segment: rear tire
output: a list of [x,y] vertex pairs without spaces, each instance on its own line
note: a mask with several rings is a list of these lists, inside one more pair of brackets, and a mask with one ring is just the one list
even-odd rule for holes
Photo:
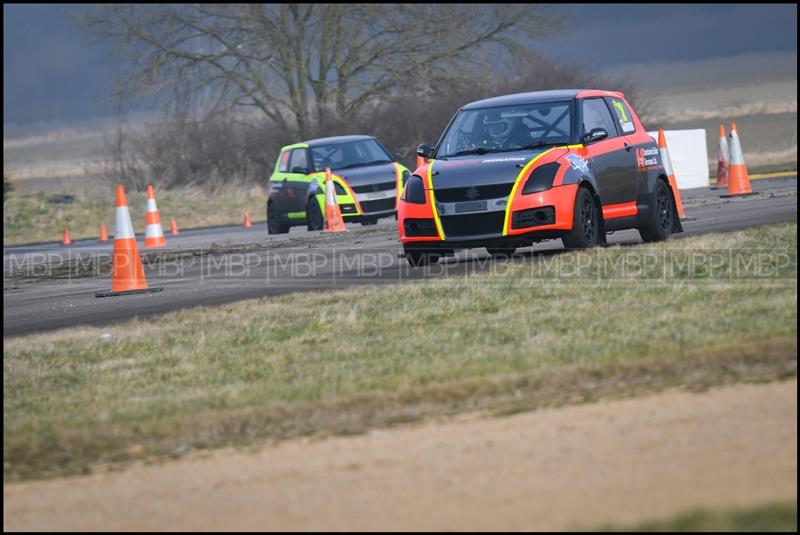
[[647,243],[667,240],[672,233],[675,221],[676,213],[674,202],[671,191],[663,180],[657,180],[655,186],[653,194],[653,202],[650,219],[646,225],[638,228],[639,233],[643,241]]
[[413,267],[419,267],[438,263],[441,257],[439,254],[417,249],[405,249],[404,251],[407,262]]
[[307,231],[321,231],[324,227],[324,217],[319,206],[319,204],[315,197],[310,197],[306,206],[306,211]]
[[496,259],[507,259],[511,257],[516,251],[516,247],[487,247],[486,250],[489,255]]
[[584,249],[591,248],[601,243],[601,230],[600,211],[598,205],[590,191],[586,187],[581,187],[576,194],[572,228],[562,239],[563,244],[566,249]]
[[290,226],[287,224],[281,223],[280,218],[272,203],[267,203],[267,225],[269,234],[284,234],[289,232]]

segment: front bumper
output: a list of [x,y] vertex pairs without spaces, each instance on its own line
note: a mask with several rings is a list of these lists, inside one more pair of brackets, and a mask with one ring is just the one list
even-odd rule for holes
[[[463,248],[502,245],[524,246],[536,241],[561,237],[567,231],[572,230],[574,202],[578,187],[575,183],[554,187],[546,191],[525,195],[518,191],[510,202],[510,210],[491,210],[498,200],[487,200],[487,211],[458,213],[458,208],[436,204],[445,210],[440,214],[441,208],[434,212],[429,200],[424,204],[411,204],[400,200],[398,214],[398,228],[401,244],[419,244],[427,248]],[[433,235],[417,235],[405,224],[405,220],[436,220],[440,221]],[[552,212],[552,218],[543,216],[537,212]]]
[[375,220],[387,217],[392,217],[396,214],[396,210],[392,209],[393,210],[389,210],[378,212],[373,212],[361,214],[342,214],[345,221],[350,222],[360,222],[366,220]]

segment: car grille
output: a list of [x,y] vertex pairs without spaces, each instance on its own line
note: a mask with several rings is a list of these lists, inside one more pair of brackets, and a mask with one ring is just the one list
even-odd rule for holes
[[364,193],[382,191],[392,189],[396,187],[396,183],[393,181],[391,182],[386,182],[374,184],[362,185],[356,186],[352,186],[353,191],[356,193]]
[[445,237],[451,237],[494,234],[498,234],[502,233],[505,215],[505,211],[498,211],[496,212],[464,215],[442,216],[441,221]]
[[437,201],[445,203],[501,198],[509,196],[513,187],[513,183],[498,184],[475,186],[454,188],[440,189],[435,189],[435,197]]
[[394,197],[390,198],[370,201],[361,201],[360,204],[362,209],[365,213],[378,212],[392,210],[395,208],[396,199]]

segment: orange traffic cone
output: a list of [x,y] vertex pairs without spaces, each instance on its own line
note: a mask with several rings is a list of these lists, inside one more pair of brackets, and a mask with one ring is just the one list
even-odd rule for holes
[[719,130],[718,161],[715,188],[727,188],[729,179],[730,161],[730,150],[724,125],[721,124]]
[[325,211],[325,219],[323,232],[341,232],[346,230],[345,226],[336,197],[335,188],[331,174],[330,167],[326,167],[325,188],[325,196],[326,200]]
[[664,168],[668,176],[669,184],[673,192],[675,200],[677,211],[680,219],[684,219],[686,216],[684,211],[680,194],[675,177],[663,129],[659,129],[658,134],[658,146]]
[[115,237],[112,261],[112,276],[111,291],[95,293],[95,297],[104,297],[128,294],[162,291],[164,288],[148,288],[128,208],[124,187],[121,184],[117,186],[116,197]]
[[171,235],[173,236],[177,236],[180,234],[179,233],[176,221],[174,217],[172,217],[171,220]]
[[106,226],[105,224],[101,224],[100,235],[99,241],[103,242],[107,242],[108,238]]
[[744,195],[753,194],[747,169],[744,161],[743,154],[735,122],[731,126],[730,139],[730,168],[727,195],[724,197],[731,196]]
[[63,236],[61,244],[63,246],[67,246],[72,244],[72,242],[68,228],[64,228]]
[[154,192],[152,185],[147,185],[147,192],[146,223],[144,245],[145,248],[154,248],[166,246],[166,239],[164,235],[160,221],[160,215],[157,208]]
[[243,227],[246,228],[250,228],[253,226],[251,220],[249,213],[246,209],[243,215]]

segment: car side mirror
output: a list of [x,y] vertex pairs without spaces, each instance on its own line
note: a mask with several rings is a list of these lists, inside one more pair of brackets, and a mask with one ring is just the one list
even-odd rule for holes
[[308,169],[304,167],[298,166],[296,166],[291,169],[291,173],[303,174],[307,174],[308,173]]
[[430,159],[433,155],[434,147],[423,143],[418,146],[416,152],[417,155],[422,157],[426,159]]
[[583,136],[583,140],[584,144],[589,144],[594,142],[599,141],[608,137],[608,132],[603,128],[594,128]]

